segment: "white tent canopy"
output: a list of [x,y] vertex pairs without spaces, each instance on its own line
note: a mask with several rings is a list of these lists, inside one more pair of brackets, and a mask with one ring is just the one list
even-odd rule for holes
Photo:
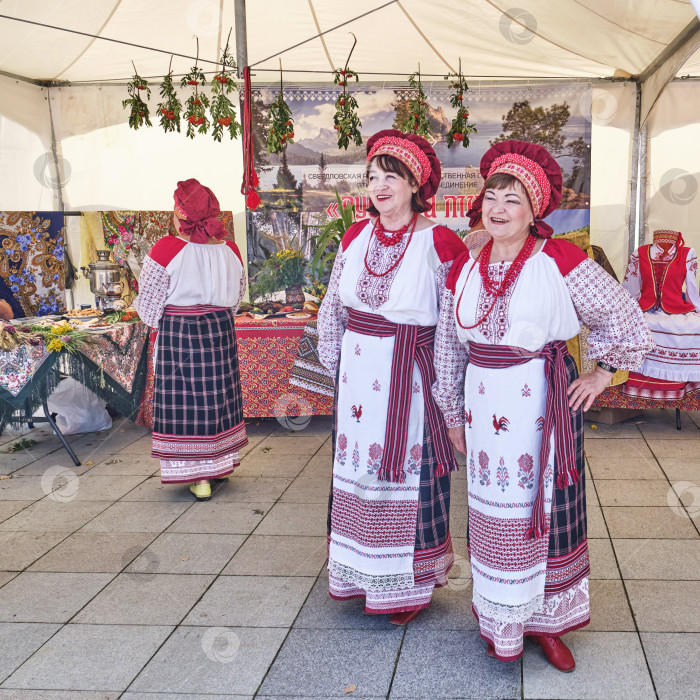
[[[593,241],[604,246],[619,273],[628,252],[629,231],[636,229],[637,191],[637,147],[647,142],[637,136],[650,110],[649,217],[691,226],[685,238],[700,246],[700,198],[691,198],[680,214],[673,197],[659,195],[676,156],[684,162],[676,168],[693,177],[700,169],[685,141],[694,132],[696,83],[688,80],[685,93],[663,89],[675,76],[700,75],[700,58],[693,54],[700,37],[699,23],[689,0],[518,0],[517,6],[492,0],[355,0],[350,4],[332,0],[255,0],[179,0],[0,0],[0,144],[3,166],[0,170],[0,207],[4,209],[169,209],[175,180],[195,176],[209,183],[219,195],[223,207],[238,213],[237,230],[243,231],[242,164],[240,141],[217,144],[207,138],[190,141],[181,134],[165,134],[158,128],[130,131],[121,103],[134,62],[140,74],[158,80],[167,70],[172,53],[174,73],[185,74],[193,64],[198,36],[200,65],[211,72],[232,27],[231,49],[252,68],[254,83],[276,82],[281,58],[288,82],[329,82],[331,69],[343,66],[355,34],[359,40],[351,61],[363,80],[400,82],[419,67],[426,79],[438,80],[461,64],[473,87],[485,80],[589,80],[593,83],[591,228]],[[247,46],[236,46],[236,34],[247,37]],[[663,145],[664,153],[654,157],[656,140]]]

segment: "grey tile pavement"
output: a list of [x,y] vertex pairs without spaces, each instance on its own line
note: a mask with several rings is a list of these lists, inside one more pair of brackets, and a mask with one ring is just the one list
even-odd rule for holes
[[473,697],[596,698],[654,697],[652,676],[658,699],[697,697],[696,661],[700,652],[700,515],[695,490],[700,481],[699,431],[684,418],[684,430],[676,434],[673,415],[656,412],[618,426],[586,425],[586,450],[590,467],[587,498],[591,562],[591,625],[567,636],[579,664],[573,675],[558,674],[543,660],[540,648],[527,640],[524,660],[506,665],[488,658],[471,610],[470,568],[466,556],[466,472],[454,474],[451,521],[456,560],[448,587],[434,591],[433,604],[403,630],[390,625],[386,615],[364,615],[362,600],[339,602],[329,599],[326,569],[326,498],[330,482],[330,421],[313,419],[307,431],[290,434],[275,421],[253,421],[242,466],[227,483],[216,485],[211,502],[196,503],[185,486],[162,485],[150,452],[150,436],[124,422],[104,435],[71,436],[88,465],[75,469],[45,427],[31,431],[40,444],[16,455],[0,455],[0,472],[15,475],[0,481],[0,648],[0,700],[117,700],[308,698],[328,700],[345,697],[460,700]]

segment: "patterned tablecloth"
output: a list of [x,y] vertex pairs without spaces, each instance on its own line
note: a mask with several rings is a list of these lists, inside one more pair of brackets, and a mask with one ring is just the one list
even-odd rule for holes
[[682,400],[662,400],[625,396],[622,391],[623,385],[606,388],[596,399],[593,404],[593,408],[619,408],[640,410],[649,409],[670,408],[672,409],[677,408],[688,411],[700,411],[700,391],[695,391],[686,395]]
[[0,427],[13,416],[17,418],[34,412],[56,387],[60,379],[60,373],[68,374],[89,388],[123,415],[130,417],[135,415],[143,390],[146,374],[146,342],[148,329],[142,322],[116,326],[100,333],[93,334],[82,352],[71,354],[66,351],[49,353],[44,347],[21,346],[11,351],[0,351]]

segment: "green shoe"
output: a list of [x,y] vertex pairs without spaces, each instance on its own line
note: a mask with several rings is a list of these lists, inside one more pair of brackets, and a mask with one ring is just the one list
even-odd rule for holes
[[193,494],[198,501],[205,501],[211,499],[211,487],[209,483],[204,484],[191,484],[189,488],[191,493]]

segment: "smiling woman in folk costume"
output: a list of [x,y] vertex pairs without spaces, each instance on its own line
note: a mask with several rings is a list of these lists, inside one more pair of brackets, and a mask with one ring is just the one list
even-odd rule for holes
[[243,415],[234,316],[245,289],[245,276],[238,247],[231,241],[224,241],[225,229],[217,217],[220,212],[218,201],[213,193],[194,179],[179,182],[174,197],[175,210],[173,221],[179,236],[162,237],[147,254],[139,281],[140,292],[135,304],[143,323],[158,329],[155,353],[154,419],[152,456],[160,459],[162,483],[189,483],[191,492],[199,501],[211,498],[210,480],[225,480],[239,462],[238,451],[247,441]]
[[332,492],[329,507],[329,592],[334,599],[364,598],[366,613],[390,613],[393,624],[405,624],[430,604],[433,588],[445,584],[453,559],[449,530],[450,471],[457,467],[443,417],[430,393],[434,381],[433,340],[439,312],[439,297],[453,259],[466,249],[458,237],[448,229],[434,224],[422,215],[440,183],[441,167],[432,147],[421,137],[387,129],[374,135],[367,144],[369,211],[375,218],[353,224],[343,238],[319,315],[319,352],[322,363],[337,376],[335,443]]
[[[550,662],[561,671],[571,671],[576,663],[560,636],[589,622],[588,560],[584,482],[583,413],[607,384],[616,367],[636,370],[652,343],[639,308],[626,291],[578,247],[566,241],[551,239],[552,229],[542,219],[559,206],[562,181],[559,165],[542,146],[516,141],[504,141],[488,150],[480,165],[485,187],[470,213],[472,226],[482,219],[489,239],[482,247],[465,254],[453,264],[444,292],[436,341],[437,399],[446,417],[455,447],[467,453],[469,501],[468,541],[473,581],[473,608],[490,655],[505,661],[518,659],[523,654],[523,636],[536,636]],[[599,361],[594,371],[577,377],[575,360],[568,354],[565,341],[579,333],[582,322],[590,329],[588,358]],[[442,349],[451,347],[457,337],[464,348],[446,373],[450,356],[442,356]]]

